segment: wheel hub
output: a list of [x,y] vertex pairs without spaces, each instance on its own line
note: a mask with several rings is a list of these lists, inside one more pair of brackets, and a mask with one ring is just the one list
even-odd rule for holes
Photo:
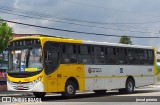
[[133,90],[133,85],[130,81],[128,84],[128,90],[131,91]]
[[68,93],[71,94],[73,93],[74,89],[72,85],[68,85],[67,90]]

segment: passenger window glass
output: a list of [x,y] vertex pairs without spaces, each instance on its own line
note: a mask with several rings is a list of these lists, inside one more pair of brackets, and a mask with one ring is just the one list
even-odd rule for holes
[[117,52],[118,64],[124,65],[122,64],[128,64],[128,59],[127,61],[128,57],[127,54],[127,49],[125,48],[117,48],[117,50],[118,54]]
[[154,54],[153,50],[148,50],[148,59],[149,63],[148,61],[149,65],[153,65],[154,63]]
[[105,58],[105,63],[108,64],[112,64],[116,65],[117,63],[116,50],[116,48],[112,47],[106,47],[105,50],[105,55],[106,53]]
[[131,65],[137,65],[139,62],[138,53],[138,49],[130,48],[128,48],[128,64]]
[[93,47],[94,51],[94,63],[97,64],[105,64],[105,59],[104,52],[104,48],[102,47]]
[[62,63],[77,63],[77,52],[76,54],[77,50],[77,49],[76,45],[68,44],[63,44],[62,47],[63,50],[62,55]]
[[78,45],[78,57],[79,63],[86,64],[92,64],[92,51],[91,46],[84,45],[80,45],[79,47]]

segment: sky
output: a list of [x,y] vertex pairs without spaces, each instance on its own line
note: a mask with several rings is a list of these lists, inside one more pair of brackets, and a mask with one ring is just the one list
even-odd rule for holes
[[[46,27],[58,28],[59,29],[69,30],[83,32],[101,34],[122,36],[123,35],[129,36],[144,37],[160,37],[160,0],[0,0],[0,17],[3,19],[18,22],[35,25]],[[119,43],[120,37],[116,37],[96,35],[80,33],[76,33],[64,32],[55,30],[39,28],[21,25],[13,23],[8,23],[12,28],[13,26],[14,33],[21,34],[43,34],[53,36],[65,37],[84,40],[90,40],[95,41],[115,43]],[[132,44],[150,46],[156,47],[155,48],[160,51],[160,38],[131,38]]]

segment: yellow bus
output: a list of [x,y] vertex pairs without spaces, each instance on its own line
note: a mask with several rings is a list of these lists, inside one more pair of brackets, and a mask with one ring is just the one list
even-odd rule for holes
[[96,93],[104,93],[108,90],[116,89],[123,93],[133,93],[135,87],[138,87],[148,85],[152,85],[156,83],[156,79],[157,71],[156,65],[155,50],[153,47],[145,46],[133,45],[119,44],[103,42],[87,41],[56,37],[42,36],[33,36],[29,37],[26,37],[14,39],[10,41],[8,45],[9,57],[9,63],[7,75],[7,89],[10,91],[27,91],[32,92],[37,97],[43,97],[49,92],[56,93],[60,93],[64,96],[68,97],[73,96],[78,92],[87,92],[92,91]]

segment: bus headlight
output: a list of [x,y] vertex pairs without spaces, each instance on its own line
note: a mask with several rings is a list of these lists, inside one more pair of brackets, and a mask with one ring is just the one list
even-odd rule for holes
[[10,82],[7,78],[7,82],[10,84],[11,84],[11,80]]
[[40,80],[41,82],[42,76],[40,76],[35,80],[34,79],[33,84],[38,83]]
[[12,83],[11,81],[7,79],[7,82],[12,85],[13,85],[13,81]]

